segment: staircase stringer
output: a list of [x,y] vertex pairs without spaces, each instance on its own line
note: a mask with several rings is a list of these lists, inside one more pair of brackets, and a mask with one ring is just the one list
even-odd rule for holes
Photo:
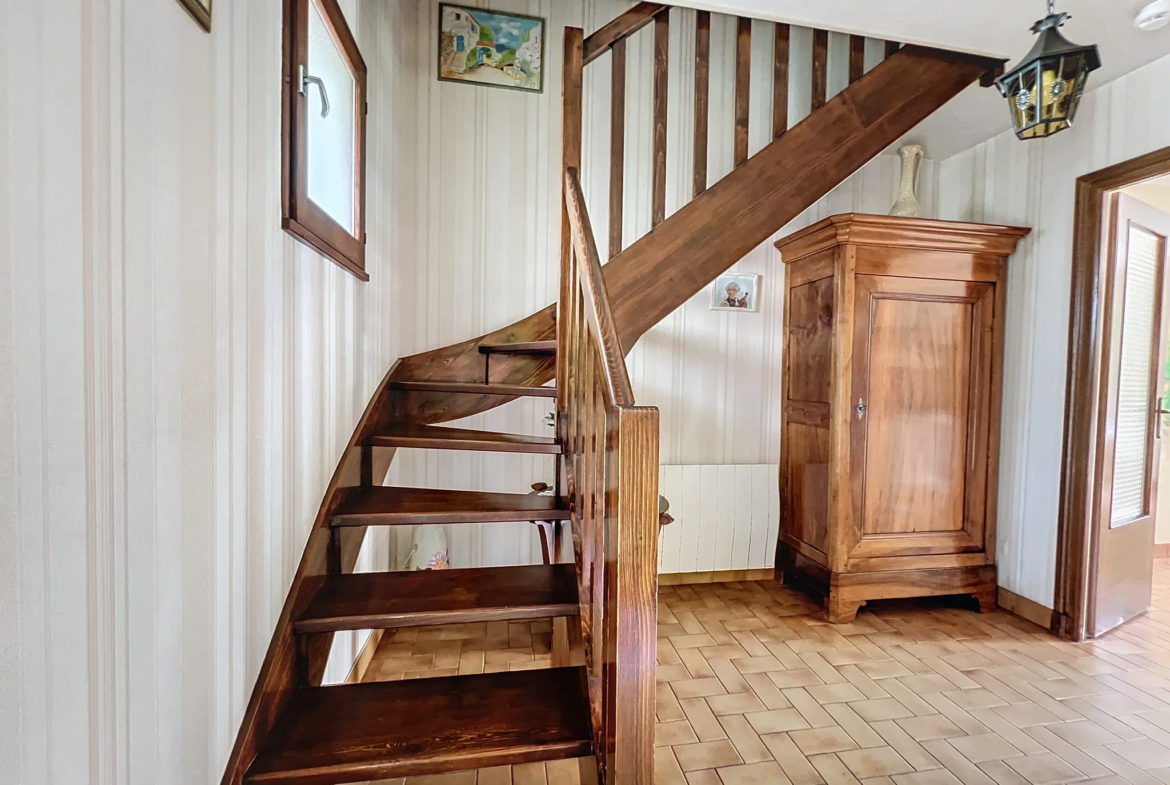
[[[401,363],[396,362],[377,387],[342,454],[313,523],[302,557],[289,589],[227,763],[221,785],[242,785],[245,773],[292,693],[303,681],[313,686],[321,684],[334,633],[321,633],[311,636],[305,652],[297,653],[293,622],[314,597],[328,573],[332,533],[330,520],[349,488],[361,485],[361,446],[367,436],[380,430],[391,420],[393,399],[388,388]],[[366,531],[365,527],[348,527],[339,532],[333,546],[338,548],[341,572],[352,572]],[[392,448],[374,452],[372,474],[374,485],[383,483],[395,452]],[[303,663],[308,673],[300,671]]]

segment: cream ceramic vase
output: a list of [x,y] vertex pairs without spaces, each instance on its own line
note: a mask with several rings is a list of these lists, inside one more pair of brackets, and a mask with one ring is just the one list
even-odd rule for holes
[[923,147],[919,145],[909,145],[900,148],[899,153],[901,160],[901,181],[898,199],[891,209],[889,215],[894,216],[918,218],[922,216],[922,207],[916,195],[916,191],[920,166],[924,153]]

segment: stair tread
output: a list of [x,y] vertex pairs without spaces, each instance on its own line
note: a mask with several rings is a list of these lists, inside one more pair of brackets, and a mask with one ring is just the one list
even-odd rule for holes
[[297,689],[248,771],[246,783],[310,784],[382,779],[585,756],[591,753],[591,728],[582,668],[571,667]]
[[319,632],[543,618],[577,615],[578,597],[574,565],[554,564],[446,570],[434,570],[336,575],[329,577],[297,622],[297,629],[302,632]]
[[555,438],[408,423],[399,423],[384,431],[372,435],[367,439],[372,445],[421,448],[559,454],[562,449]]
[[551,496],[388,486],[348,488],[333,517],[332,525],[382,525],[566,520],[570,515],[558,498]]
[[556,398],[556,387],[489,383],[447,382],[435,381],[411,381],[397,381],[392,383],[392,388],[407,391],[425,391],[496,395],[541,397]]
[[493,344],[483,344],[479,345],[479,351],[486,354],[495,353],[540,354],[555,354],[557,342],[553,339],[545,341],[539,341]]

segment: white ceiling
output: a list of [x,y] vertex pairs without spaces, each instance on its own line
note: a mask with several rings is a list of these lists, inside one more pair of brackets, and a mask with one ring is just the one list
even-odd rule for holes
[[[1046,12],[1044,0],[813,0],[678,0],[680,4],[697,8],[881,38],[1007,58],[1011,67],[1030,49],[1033,38],[1030,26]],[[1170,27],[1149,34],[1133,26],[1134,15],[1150,0],[1058,0],[1057,9],[1073,14],[1063,31],[1076,44],[1098,43],[1104,66],[1090,77],[1091,90],[1170,53]],[[981,142],[1010,127],[1006,105],[996,89],[985,89],[973,86],[917,128],[906,140],[925,144],[929,158],[942,160]]]

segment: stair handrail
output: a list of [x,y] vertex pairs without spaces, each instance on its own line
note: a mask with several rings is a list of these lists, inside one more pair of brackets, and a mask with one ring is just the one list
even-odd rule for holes
[[600,259],[577,168],[567,167],[564,174],[565,199],[568,213],[573,253],[570,277],[576,278],[585,302],[583,313],[600,355],[610,402],[615,406],[634,406],[634,396],[625,361],[625,353],[619,339],[602,271]]
[[604,785],[647,785],[653,781],[657,609],[659,414],[657,408],[636,406],[623,350],[616,327],[577,168],[569,166],[564,171],[564,208],[569,237],[563,261],[561,295],[557,310],[558,438],[561,444],[565,494],[571,514],[579,591],[579,619],[599,778]]

